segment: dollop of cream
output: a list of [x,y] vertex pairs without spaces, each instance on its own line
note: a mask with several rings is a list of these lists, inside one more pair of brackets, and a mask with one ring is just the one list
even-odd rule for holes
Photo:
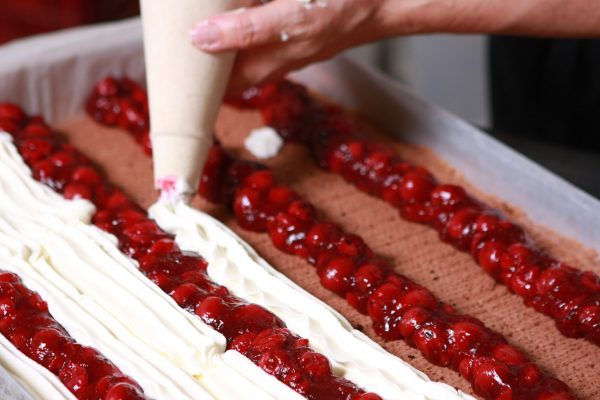
[[427,376],[399,358],[389,353],[362,333],[354,329],[347,320],[329,306],[308,293],[276,270],[256,253],[246,242],[219,221],[182,203],[177,204],[158,202],[150,208],[149,213],[164,230],[176,235],[176,241],[182,249],[198,252],[208,261],[208,273],[211,279],[229,288],[238,296],[267,308],[283,320],[292,331],[308,339],[312,347],[325,355],[331,360],[336,374],[352,381],[369,391],[375,392],[387,399],[426,399],[431,400],[468,399],[472,397],[445,384],[431,381]]
[[[283,145],[283,140],[273,128],[269,127],[260,127],[252,130],[245,140],[244,145],[247,150],[256,157],[260,159],[267,159],[276,156],[280,151]],[[286,41],[290,38],[286,35],[285,40],[282,32],[282,41]]]

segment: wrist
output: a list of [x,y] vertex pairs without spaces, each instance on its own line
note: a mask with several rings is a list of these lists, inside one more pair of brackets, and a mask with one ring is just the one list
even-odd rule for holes
[[501,5],[505,2],[472,0],[383,0],[377,12],[377,17],[387,36],[435,33],[496,33],[504,31],[514,22],[515,15],[521,7],[514,7],[508,8]]
[[375,16],[381,29],[385,36],[395,36],[430,33],[443,31],[443,21],[444,19],[442,10],[447,7],[439,3],[446,3],[446,0],[382,0]]

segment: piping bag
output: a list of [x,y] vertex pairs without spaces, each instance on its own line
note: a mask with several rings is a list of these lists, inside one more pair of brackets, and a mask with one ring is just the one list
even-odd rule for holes
[[235,53],[207,54],[193,47],[188,34],[194,24],[212,15],[230,10],[240,5],[240,0],[141,0],[144,46],[151,126],[155,187],[161,191],[161,199],[172,201],[182,200],[188,202],[197,190],[202,169],[213,141],[213,131],[216,118],[232,68]]

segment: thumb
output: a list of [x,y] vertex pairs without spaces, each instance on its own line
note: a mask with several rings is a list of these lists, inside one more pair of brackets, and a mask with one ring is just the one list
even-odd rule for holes
[[212,52],[219,52],[246,49],[274,43],[285,39],[288,34],[285,28],[297,21],[295,13],[302,12],[302,7],[298,7],[299,2],[295,0],[277,0],[256,7],[239,9],[215,16],[209,18],[196,24],[190,31],[190,37],[193,44],[201,50]]

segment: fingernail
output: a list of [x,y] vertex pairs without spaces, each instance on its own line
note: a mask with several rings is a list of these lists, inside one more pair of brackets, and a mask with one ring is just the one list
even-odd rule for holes
[[194,45],[200,48],[205,49],[215,48],[218,44],[220,40],[221,36],[221,31],[219,27],[216,23],[212,22],[202,22],[194,27],[190,32],[190,36],[192,41]]

